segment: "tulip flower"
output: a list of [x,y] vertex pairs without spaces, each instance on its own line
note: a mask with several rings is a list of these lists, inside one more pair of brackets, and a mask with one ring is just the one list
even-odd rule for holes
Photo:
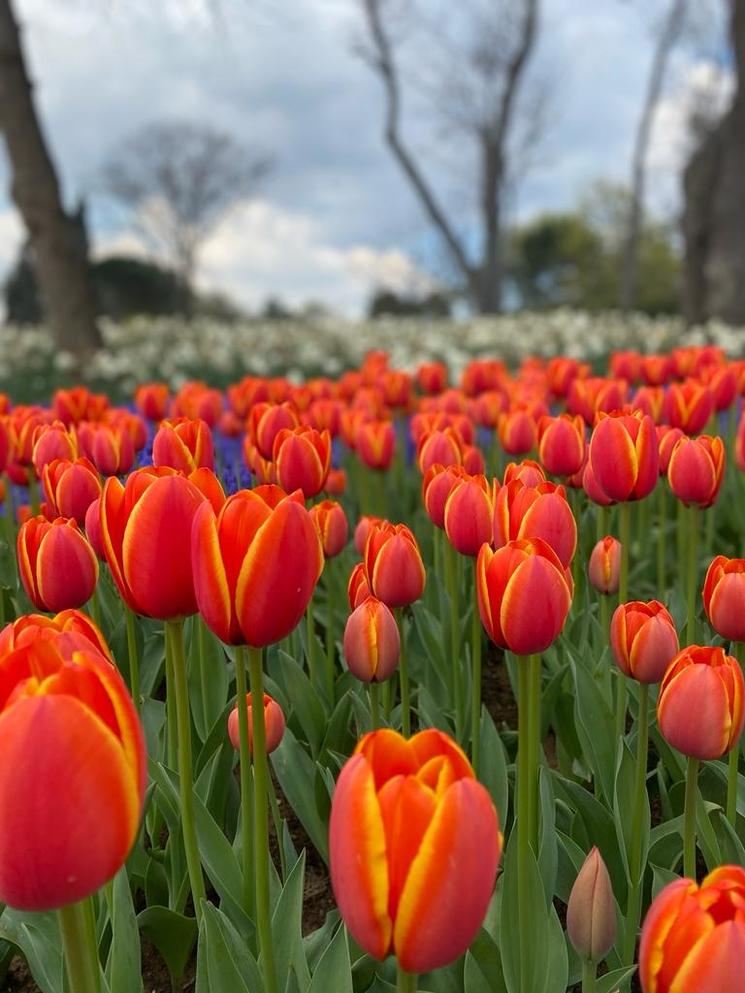
[[59,389],[54,392],[52,403],[52,408],[55,418],[66,425],[77,424],[83,421],[100,420],[109,406],[109,401],[107,397],[101,394],[93,394],[85,386],[77,386],[70,389]]
[[166,414],[170,391],[168,384],[154,382],[138,385],[135,392],[134,400],[139,413],[148,420],[158,422],[165,418]]
[[659,460],[659,475],[667,475],[670,459],[673,451],[678,441],[686,436],[680,428],[673,428],[668,425],[657,425],[656,430],[658,440]]
[[330,866],[332,885],[341,916],[356,942],[370,955],[381,960],[393,952],[403,970],[412,973],[426,972],[455,961],[467,950],[481,925],[493,891],[502,842],[497,815],[487,791],[476,779],[465,755],[451,739],[434,728],[421,732],[408,741],[387,728],[364,736],[341,771],[332,802],[330,826]]
[[725,640],[745,642],[745,558],[728,558],[719,554],[711,563],[707,571],[703,591],[703,601],[706,614],[713,629]]
[[621,550],[620,542],[614,536],[606,536],[596,543],[591,553],[588,566],[588,575],[593,588],[598,592],[604,595],[615,594],[618,590],[620,576]]
[[567,935],[580,958],[594,965],[604,959],[615,943],[617,928],[615,904],[612,886],[606,865],[597,847],[593,847],[584,862],[577,876],[571,891],[567,908]]
[[81,453],[92,461],[101,474],[106,476],[123,475],[130,471],[134,463],[135,447],[131,436],[125,427],[120,424],[111,425],[107,424],[86,422],[78,427],[78,437]]
[[400,654],[400,638],[396,621],[390,609],[381,601],[369,595],[350,615],[345,626],[343,644],[344,656],[349,669],[355,677],[364,682],[383,682],[393,674],[398,666]]
[[530,411],[521,407],[516,407],[505,413],[500,415],[497,426],[497,431],[500,444],[503,450],[510,455],[521,455],[526,454],[536,447],[538,433],[536,420]]
[[253,444],[264,459],[271,460],[273,456],[274,442],[278,433],[284,429],[293,429],[299,427],[300,422],[298,412],[294,403],[288,402],[273,404],[264,402],[256,404],[251,408],[247,426],[249,436]]
[[37,427],[34,436],[32,460],[37,477],[41,477],[46,464],[57,459],[75,460],[78,454],[78,446],[74,432],[70,430],[60,421],[56,421],[51,424],[45,424]]
[[455,482],[446,499],[443,518],[445,531],[450,543],[460,554],[475,558],[484,543],[492,539],[492,518],[494,506],[494,486],[489,484],[483,475],[466,476]]
[[595,476],[591,462],[588,457],[582,472],[582,487],[590,500],[600,508],[604,508],[612,505],[615,501],[611,499],[599,485]]
[[675,880],[663,888],[651,905],[643,924],[639,954],[639,972],[643,993],[742,993],[742,968],[745,957],[745,920],[742,913],[745,902],[745,870],[740,866],[722,865],[705,877],[700,888],[692,877]]
[[542,483],[547,481],[545,473],[542,467],[536,461],[527,459],[520,462],[514,462],[508,463],[505,469],[503,477],[503,484],[506,485],[515,480],[520,480],[525,486],[534,487]]
[[416,539],[408,527],[402,524],[394,525],[388,522],[383,523],[370,529],[365,548],[364,558],[367,581],[372,594],[392,608],[408,605],[419,599],[423,593],[425,582],[425,570]]
[[152,461],[154,466],[168,466],[187,474],[201,467],[214,469],[214,459],[212,433],[206,422],[199,418],[190,419],[183,417],[172,420],[164,420],[160,425],[153,440]]
[[430,362],[428,363],[422,363],[418,368],[416,374],[416,380],[418,388],[421,392],[430,395],[436,395],[441,393],[447,388],[448,380],[448,373],[447,366],[441,362]]
[[323,566],[323,554],[319,537],[311,515],[306,511],[299,490],[289,497],[276,487],[242,490],[228,498],[217,516],[210,503],[202,503],[195,511],[191,541],[192,549],[189,573],[193,571],[196,602],[208,627],[225,643],[259,648],[283,639],[296,627],[306,610]]
[[76,609],[65,609],[52,617],[42,614],[24,614],[0,630],[0,658],[19,648],[30,645],[38,640],[51,640],[56,642],[66,654],[81,650],[97,652],[112,662],[110,650],[101,631],[88,615]]
[[532,487],[524,485],[520,480],[514,480],[498,490],[494,503],[493,526],[493,544],[498,549],[509,541],[526,538],[540,538],[552,547],[565,567],[570,564],[577,546],[577,530],[576,523],[567,499],[564,487],[547,481]]
[[371,527],[379,525],[383,522],[382,518],[372,515],[362,515],[355,528],[354,535],[354,545],[359,555],[363,555],[368,535]]
[[664,419],[670,426],[679,428],[687,435],[696,435],[704,429],[714,409],[714,400],[712,391],[696,380],[688,379],[681,383],[674,382],[669,385],[666,396]]
[[659,683],[679,648],[678,637],[672,617],[660,601],[652,600],[648,602],[634,601],[619,605],[612,617],[610,631],[611,646],[616,663],[624,675],[645,684]]
[[576,359],[561,356],[557,356],[550,359],[546,368],[546,373],[551,394],[555,398],[566,398],[572,383],[577,378],[585,378],[589,371],[589,366],[582,364]]
[[332,469],[329,472],[326,482],[325,491],[332,496],[341,496],[346,492],[347,484],[347,472],[343,469]]
[[273,458],[276,465],[277,481],[288,493],[300,489],[306,499],[316,496],[324,487],[330,469],[331,459],[331,439],[328,431],[319,432],[309,427],[300,427],[293,429],[282,429],[275,438],[273,449]]
[[432,465],[438,463],[444,466],[461,465],[463,460],[463,440],[459,432],[454,427],[447,427],[442,430],[434,430],[424,435],[419,442],[417,452],[417,462],[421,473],[425,475]]
[[483,475],[485,470],[485,462],[484,457],[480,449],[474,445],[464,444],[462,452],[463,468],[467,474],[472,476]]
[[[488,545],[482,547],[477,559],[477,589],[479,613],[486,632],[494,643],[519,655],[529,655],[542,652],[551,645],[561,632],[571,604],[572,594],[571,580],[554,550],[541,538],[511,540],[494,552]],[[540,611],[536,610],[536,603],[541,605]]]
[[91,504],[101,495],[102,489],[98,473],[92,463],[87,458],[80,458],[73,461],[56,459],[44,466],[42,481],[50,515],[54,517],[74,518],[80,527],[84,527],[87,511]]
[[98,578],[98,563],[95,553],[73,519],[58,518],[51,523],[42,516],[31,518],[21,525],[17,538],[17,549],[19,574],[28,597],[39,610],[53,612],[81,606],[92,597]]
[[484,392],[498,388],[507,377],[507,371],[505,365],[502,361],[494,359],[474,359],[469,362],[463,370],[461,378],[461,389],[466,396],[473,397],[477,396]]
[[649,416],[640,414],[619,413],[601,414],[592,433],[589,449],[589,462],[597,484],[610,500],[620,502],[643,499],[654,489],[658,475],[659,454],[654,423]]
[[320,538],[325,559],[334,558],[342,552],[347,543],[348,537],[348,522],[342,506],[338,502],[331,500],[325,500],[311,507],[309,512]]
[[702,509],[712,506],[718,496],[723,479],[726,460],[726,452],[722,438],[702,435],[696,438],[683,437],[676,444],[671,454],[668,466],[668,479],[672,491],[677,498],[687,506],[696,506]]
[[91,646],[90,651],[61,638],[36,638],[0,658],[0,684],[3,688],[0,707],[0,799],[0,901],[24,911],[41,911],[62,907],[92,894],[116,874],[124,863],[137,837],[147,777],[144,735],[129,694],[115,666]]
[[607,413],[619,410],[625,402],[628,384],[623,380],[598,377],[580,378],[573,380],[567,396],[567,412],[572,415],[580,415],[588,426],[593,426],[599,413]]
[[538,452],[540,460],[548,473],[557,476],[571,476],[582,467],[585,457],[586,444],[585,435],[585,425],[581,417],[564,414],[554,418],[548,417],[542,418],[539,424],[538,439]]
[[181,417],[200,418],[206,421],[211,428],[215,426],[218,421],[223,409],[223,398],[220,390],[208,388],[205,383],[198,381],[184,384],[173,399],[171,407],[171,417]]
[[[266,732],[265,749],[268,755],[280,745],[285,729],[285,718],[281,707],[271,696],[265,693],[263,697],[264,720]],[[239,720],[238,707],[236,706],[231,712],[228,719],[228,736],[235,750],[239,750]],[[250,752],[253,753],[253,719],[251,697],[250,691],[245,698],[245,703],[247,714],[249,745]]]
[[445,505],[448,497],[458,481],[467,478],[468,474],[462,466],[456,465],[446,467],[438,463],[434,463],[424,475],[422,483],[422,498],[425,509],[432,523],[438,528],[444,530]]
[[356,430],[355,443],[355,449],[360,459],[368,468],[383,471],[389,468],[395,455],[396,437],[394,426],[390,420],[366,420],[360,422]]
[[371,594],[367,579],[364,562],[359,562],[354,567],[350,575],[347,587],[347,593],[350,610],[356,609],[362,602],[368,598]]
[[100,505],[101,501],[99,497],[91,503],[86,512],[84,524],[84,530],[87,538],[96,555],[97,559],[102,562],[106,562],[106,557],[101,527],[100,514]]

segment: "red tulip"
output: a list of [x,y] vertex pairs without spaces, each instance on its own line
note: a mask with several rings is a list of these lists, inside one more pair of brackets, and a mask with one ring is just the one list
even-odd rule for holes
[[430,395],[440,394],[446,389],[448,381],[448,373],[446,365],[441,362],[430,362],[421,364],[417,370],[416,375],[416,379],[419,390],[423,393]]
[[445,528],[445,505],[450,494],[457,483],[461,480],[468,478],[468,474],[462,466],[456,465],[446,467],[436,462],[427,471],[424,475],[422,485],[422,496],[425,509],[430,519],[435,526],[441,529]]
[[569,565],[575,553],[577,542],[577,529],[575,520],[567,500],[564,487],[547,481],[533,487],[526,486],[518,479],[502,487],[495,495],[493,519],[493,543],[497,549],[512,540],[527,538],[540,538],[547,542],[554,550],[565,567]]
[[355,449],[361,461],[369,468],[379,470],[388,470],[395,456],[396,436],[394,426],[390,420],[366,420],[359,423],[356,431],[355,442]]
[[407,740],[386,728],[364,736],[341,771],[333,797],[330,825],[330,868],[332,885],[342,918],[354,939],[367,953],[382,961],[392,951],[405,971],[421,973],[449,964],[464,954],[479,930],[493,891],[502,842],[497,815],[486,788],[475,780],[472,768],[460,748],[445,735],[431,728]]
[[473,475],[457,481],[447,497],[444,510],[444,526],[449,542],[460,554],[475,557],[484,543],[491,541],[495,493],[493,484],[489,484],[483,475]]
[[517,463],[513,462],[507,464],[504,471],[503,480],[504,486],[515,480],[520,480],[525,486],[534,487],[546,481],[546,476],[542,467],[536,461],[527,459]]
[[[266,738],[265,742],[267,755],[272,752],[280,745],[285,729],[285,719],[281,706],[269,695],[264,693],[263,698],[265,730]],[[237,705],[231,712],[228,719],[228,733],[231,743],[237,751],[240,747],[239,724],[239,714]],[[245,704],[247,709],[249,750],[253,755],[253,721],[251,693],[246,693]]]
[[274,439],[273,458],[276,465],[277,481],[288,493],[300,489],[306,499],[316,496],[324,487],[331,466],[331,439],[328,431],[319,432],[307,427],[300,427],[293,429],[282,429]]
[[665,391],[663,387],[659,386],[641,386],[636,391],[633,398],[633,407],[652,417],[656,425],[660,425],[664,416],[665,402]]
[[37,516],[29,519],[21,525],[17,538],[17,550],[19,574],[28,597],[39,610],[53,612],[81,606],[89,600],[93,593],[98,579],[98,563],[93,550],[73,519],[58,518],[50,523],[45,517]]
[[123,475],[130,471],[134,463],[135,449],[132,437],[124,426],[99,423],[85,422],[78,427],[78,437],[82,454],[92,461],[100,473],[106,476]]
[[423,593],[425,582],[425,571],[418,545],[412,532],[403,524],[395,525],[386,522],[371,529],[366,543],[364,559],[367,580],[371,593],[391,608],[408,605],[416,601]]
[[80,527],[84,526],[86,514],[89,507],[101,494],[101,483],[96,469],[88,459],[82,458],[73,461],[56,459],[45,466],[42,477],[43,486],[51,517],[59,517],[74,518]]
[[634,601],[619,605],[613,615],[610,628],[611,647],[617,665],[626,676],[648,684],[659,682],[679,648],[678,637],[672,617],[660,601],[652,600],[648,602]]
[[348,522],[343,508],[337,501],[325,500],[309,509],[310,514],[319,536],[325,558],[332,558],[341,553],[346,545],[348,538]]
[[332,496],[340,496],[345,493],[347,486],[347,475],[344,469],[332,469],[329,472],[326,482],[325,491]]
[[359,520],[355,528],[354,535],[354,541],[355,547],[359,555],[363,555],[368,535],[371,528],[383,523],[383,519],[373,515],[363,515]]
[[457,430],[451,427],[447,427],[442,430],[431,431],[423,436],[418,444],[417,459],[420,471],[424,476],[431,466],[437,463],[447,466],[462,464],[463,456],[463,439]]
[[659,475],[667,475],[670,459],[678,440],[685,437],[684,432],[678,428],[672,428],[668,425],[658,425],[656,428],[658,442],[659,458]]
[[52,406],[54,417],[66,425],[76,424],[86,420],[96,420],[100,419],[108,407],[109,401],[106,396],[99,394],[92,394],[85,386],[78,386],[70,389],[62,389],[56,390],[53,397]]
[[609,413],[620,409],[624,404],[629,386],[624,380],[610,379],[599,377],[575,378],[569,390],[567,401],[567,413],[574,415],[580,415],[588,426],[593,426],[599,413]]
[[652,386],[659,386],[668,382],[673,374],[674,370],[674,364],[671,356],[663,355],[648,354],[641,357],[640,364],[640,371],[642,378],[647,385]]
[[500,445],[505,452],[511,455],[524,455],[536,447],[537,439],[537,422],[529,410],[517,407],[512,409],[508,412],[500,415],[498,422],[497,429]]
[[613,536],[606,536],[595,545],[590,556],[588,567],[588,575],[593,588],[598,592],[605,595],[615,594],[618,590],[620,578],[621,546],[620,542]]
[[745,559],[739,558],[731,559],[721,555],[714,558],[707,571],[703,591],[703,602],[707,616],[712,627],[722,638],[732,641],[745,641]]
[[586,446],[584,422],[581,417],[564,414],[554,418],[544,416],[539,425],[539,437],[538,451],[540,459],[548,473],[558,476],[570,476],[579,470],[584,463]]
[[299,426],[299,417],[297,409],[294,403],[288,402],[277,404],[264,403],[256,403],[250,410],[248,422],[248,433],[252,443],[257,449],[263,458],[269,460],[273,458],[274,442],[278,433],[284,429],[293,429]]
[[214,459],[212,433],[206,422],[199,418],[190,419],[183,417],[172,420],[165,420],[160,424],[153,441],[152,461],[154,466],[169,466],[186,474],[202,467],[214,469]]
[[101,631],[88,615],[76,609],[65,609],[52,617],[42,614],[24,614],[0,630],[0,659],[11,652],[40,640],[55,640],[67,655],[79,650],[96,652],[113,662],[110,650]]
[[78,452],[78,446],[74,431],[69,430],[61,421],[56,421],[51,424],[38,425],[34,433],[32,460],[36,474],[40,478],[46,464],[57,459],[73,460],[77,458]]
[[347,593],[350,610],[354,610],[365,600],[372,595],[368,583],[364,562],[359,562],[354,566],[350,575],[347,587]]
[[696,435],[704,429],[714,409],[713,392],[694,379],[688,379],[681,383],[674,382],[669,385],[666,397],[665,414],[665,421],[673,427],[681,428],[686,435]]
[[166,415],[170,391],[166,383],[154,382],[140,385],[136,388],[134,400],[138,410],[141,415],[151,421],[161,421]]
[[652,491],[657,482],[659,458],[657,440],[654,423],[650,417],[640,414],[619,413],[601,414],[592,434],[589,449],[589,461],[595,481],[610,500],[619,502],[642,499]]
[[695,505],[703,509],[712,506],[716,500],[723,480],[726,458],[726,451],[721,438],[702,435],[694,439],[683,437],[676,444],[671,454],[668,469],[668,480],[672,491],[677,498],[687,506]]
[[396,621],[390,609],[381,601],[369,595],[349,616],[345,629],[343,643],[344,656],[350,672],[363,682],[383,682],[391,676],[398,666],[400,654],[400,639]]

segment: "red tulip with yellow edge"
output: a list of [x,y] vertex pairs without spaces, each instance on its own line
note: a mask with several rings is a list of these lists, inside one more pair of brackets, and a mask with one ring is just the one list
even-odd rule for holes
[[696,435],[704,429],[714,409],[714,400],[712,391],[697,380],[687,379],[682,383],[672,382],[667,389],[664,419],[670,426],[679,428],[687,435]]
[[93,394],[85,386],[77,386],[70,389],[59,389],[54,392],[52,403],[52,408],[55,418],[67,425],[76,424],[84,421],[101,419],[109,405],[109,398],[102,394]]
[[253,490],[242,490],[227,499],[217,515],[211,505],[204,503],[195,511],[191,542],[191,561],[189,572],[193,571],[196,602],[207,626],[225,643],[260,648],[285,638],[297,625],[306,610],[323,567],[323,554],[318,533],[299,490],[288,496],[278,487],[260,487]]
[[659,454],[655,426],[652,418],[639,412],[631,413],[616,412],[609,414],[600,413],[591,437],[589,449],[589,461],[595,481],[611,501],[622,502],[642,499],[653,490],[658,478]]
[[364,562],[357,562],[351,571],[347,586],[347,594],[350,610],[354,610],[366,599],[372,594],[369,587]]
[[538,452],[540,460],[548,473],[557,476],[570,476],[577,472],[583,465],[586,450],[585,423],[581,417],[564,414],[555,417],[543,417],[539,423],[538,440]]
[[422,497],[425,509],[431,521],[437,528],[444,529],[445,525],[445,506],[448,498],[453,489],[459,481],[468,478],[468,473],[461,465],[444,466],[439,463],[434,463],[424,475],[422,483]]
[[377,470],[388,470],[395,454],[396,438],[394,426],[390,420],[364,420],[359,423],[356,431],[354,447],[361,461],[369,468]]
[[92,894],[116,874],[124,863],[138,834],[147,776],[144,736],[133,703],[115,666],[91,646],[89,651],[62,636],[55,638],[35,638],[0,658],[0,799],[0,900],[22,911],[42,911],[65,906]]
[[546,476],[544,471],[540,464],[533,460],[527,459],[520,462],[514,462],[508,463],[504,470],[503,479],[503,484],[506,485],[515,480],[520,480],[524,485],[534,487],[546,481]]
[[17,538],[17,550],[19,574],[27,595],[37,609],[52,612],[81,606],[92,597],[98,578],[98,563],[95,553],[74,519],[58,518],[52,522],[40,516],[29,519],[21,525]]
[[703,603],[709,622],[716,633],[726,640],[741,642],[745,642],[745,558],[730,558],[720,555],[713,559],[707,571],[703,589]]
[[309,512],[318,532],[325,558],[334,558],[342,552],[347,543],[349,530],[347,518],[343,508],[337,501],[325,500],[309,508]]
[[355,941],[370,955],[380,960],[393,953],[404,971],[419,974],[447,965],[463,955],[478,933],[493,891],[502,845],[498,817],[487,790],[475,780],[472,768],[460,748],[443,733],[430,728],[408,740],[386,728],[364,736],[339,775],[332,803],[330,826],[330,867],[333,890],[343,919]]
[[51,424],[40,425],[35,430],[32,456],[32,460],[37,476],[41,477],[45,466],[50,462],[57,459],[73,460],[77,458],[78,452],[78,445],[74,430],[70,430],[60,421],[56,421]]
[[617,410],[623,406],[628,392],[628,384],[623,380],[598,377],[574,378],[570,387],[567,398],[567,413],[574,415],[580,415],[588,426],[592,426],[595,422],[599,413],[606,413]]
[[494,485],[488,483],[484,475],[471,475],[456,481],[447,498],[444,509],[444,527],[449,542],[460,554],[471,557],[475,557],[484,543],[490,541],[492,536],[492,520],[494,505]]
[[205,421],[199,418],[190,419],[184,417],[171,420],[165,420],[160,424],[153,440],[152,461],[154,466],[169,466],[186,474],[202,467],[214,469],[214,458],[212,434],[211,430]]
[[420,598],[424,590],[426,575],[417,541],[410,529],[404,524],[393,525],[387,521],[370,529],[365,548],[364,559],[367,582],[373,595],[392,608],[409,605]]
[[300,488],[306,500],[315,496],[324,488],[331,464],[331,439],[328,431],[319,432],[310,427],[300,427],[293,429],[282,429],[275,438],[273,449],[273,458],[276,465],[277,483],[289,493]]
[[[264,693],[263,698],[264,717],[266,738],[265,743],[265,750],[268,755],[279,746],[283,737],[285,729],[285,719],[281,706],[268,694]],[[238,750],[240,745],[239,734],[239,720],[238,707],[236,706],[231,712],[228,718],[228,735],[234,749]],[[251,694],[249,691],[244,698],[247,712],[249,748],[253,754],[253,719]]]
[[604,595],[615,594],[618,590],[620,576],[621,550],[620,542],[614,537],[609,535],[597,542],[591,553],[588,565],[588,576],[591,584],[596,591]]
[[123,475],[130,471],[134,463],[135,449],[132,437],[124,425],[86,422],[78,426],[78,437],[81,453],[90,459],[102,475],[108,476]]
[[91,504],[101,495],[102,489],[99,475],[92,463],[86,458],[79,458],[73,461],[57,459],[45,465],[42,475],[42,482],[50,515],[58,517],[74,518],[80,527],[84,526],[87,511]]
[[526,486],[519,480],[514,480],[498,490],[494,503],[493,526],[493,544],[498,549],[511,540],[526,538],[540,538],[552,547],[565,567],[569,566],[576,550],[577,542],[577,527],[564,487],[547,481],[534,486]]
[[673,494],[687,506],[694,506],[704,509],[712,506],[718,496],[723,480],[726,461],[726,450],[721,438],[702,435],[696,438],[683,437],[678,441],[673,449],[668,466],[668,480]]
[[634,601],[619,605],[613,614],[610,630],[611,646],[616,663],[624,675],[645,684],[659,683],[679,648],[679,639],[672,617],[663,604],[656,600],[646,602]]
[[109,647],[100,629],[88,615],[76,609],[65,609],[53,617],[43,614],[31,614],[23,615],[0,630],[0,657],[39,640],[52,640],[57,642],[66,653],[82,648],[89,651],[95,650],[108,659],[112,660]]
[[643,993],[742,993],[745,955],[745,871],[741,866],[721,865],[707,875],[699,887],[693,878],[676,879],[663,888],[652,903],[643,923],[639,953],[639,972]]
[[162,420],[166,416],[170,392],[168,384],[160,382],[154,382],[138,385],[135,391],[134,402],[141,416],[151,421],[157,422]]
[[418,389],[423,393],[430,395],[436,395],[441,393],[447,388],[448,380],[448,373],[447,366],[441,362],[421,363],[416,372],[416,380]]
[[264,459],[269,460],[273,458],[274,441],[281,430],[297,428],[300,424],[298,410],[293,402],[285,402],[277,404],[262,402],[254,405],[250,410],[247,427],[249,436],[253,444]]
[[381,601],[369,595],[354,609],[347,621],[344,633],[343,644],[344,657],[351,673],[363,682],[383,682],[393,674],[398,666],[400,655],[400,638],[396,621],[390,609]]
[[433,464],[437,463],[447,466],[463,464],[463,439],[455,427],[446,427],[441,430],[435,430],[427,433],[423,436],[418,444],[417,453],[417,461],[420,472],[424,475]]
[[536,420],[530,410],[519,407],[514,407],[507,412],[500,415],[497,424],[497,435],[503,451],[511,455],[525,455],[536,447],[538,432]]

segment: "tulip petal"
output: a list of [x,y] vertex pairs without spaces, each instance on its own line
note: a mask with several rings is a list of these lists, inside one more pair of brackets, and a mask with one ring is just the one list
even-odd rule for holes
[[669,989],[671,993],[703,993],[707,991],[719,993],[743,993],[743,964],[745,960],[745,923],[741,920],[731,920],[721,924],[693,947]]

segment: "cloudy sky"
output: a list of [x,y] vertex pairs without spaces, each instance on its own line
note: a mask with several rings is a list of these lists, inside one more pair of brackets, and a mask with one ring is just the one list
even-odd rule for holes
[[[199,276],[202,287],[221,290],[249,309],[274,295],[293,305],[316,299],[347,313],[359,313],[375,284],[405,289],[438,263],[438,250],[417,203],[381,140],[382,96],[378,81],[355,52],[363,35],[359,0],[84,0],[16,0],[41,113],[68,201],[87,196],[95,253],[141,250],[135,235],[97,193],[97,171],[112,147],[138,126],[162,117],[207,121],[228,131],[247,146],[271,153],[277,165],[254,200],[236,205],[204,247]],[[629,173],[632,142],[650,63],[654,36],[670,0],[542,0],[539,41],[530,68],[532,91],[545,93],[543,137],[510,202],[511,219],[524,219],[542,210],[571,208],[598,178],[624,181]],[[713,74],[728,75],[721,58],[721,34],[707,16],[686,36],[672,63],[651,149],[649,207],[673,215],[678,205],[678,172],[688,147],[686,120],[693,95]],[[417,132],[431,177],[446,203],[467,218],[467,176],[455,179],[454,162],[469,161],[458,136],[439,131],[436,150],[421,128]],[[6,269],[17,249],[22,230],[7,196],[7,171],[0,206],[0,270]]]

